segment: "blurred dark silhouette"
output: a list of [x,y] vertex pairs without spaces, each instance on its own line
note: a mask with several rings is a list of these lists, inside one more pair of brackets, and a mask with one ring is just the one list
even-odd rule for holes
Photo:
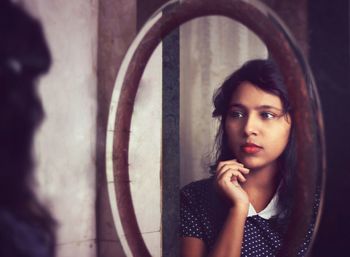
[[19,256],[40,257],[54,256],[55,249],[55,237],[54,232],[55,222],[49,213],[39,202],[32,188],[33,163],[32,152],[32,143],[34,134],[43,117],[43,109],[37,94],[35,82],[39,75],[47,71],[50,65],[50,55],[40,24],[19,7],[9,1],[0,0],[0,7],[0,256],[5,257]]

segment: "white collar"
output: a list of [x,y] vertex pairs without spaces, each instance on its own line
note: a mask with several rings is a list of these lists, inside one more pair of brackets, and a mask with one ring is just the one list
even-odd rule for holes
[[265,219],[269,219],[273,216],[279,213],[278,204],[278,194],[276,193],[271,200],[267,206],[263,210],[258,213],[255,210],[252,204],[250,202],[249,207],[249,209],[247,217],[251,217],[252,216],[257,215]]

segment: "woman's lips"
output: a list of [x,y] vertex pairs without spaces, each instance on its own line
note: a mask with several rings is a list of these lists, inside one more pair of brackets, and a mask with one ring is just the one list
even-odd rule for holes
[[241,146],[241,148],[244,153],[251,154],[255,154],[261,151],[262,149],[262,147],[252,143],[246,143]]

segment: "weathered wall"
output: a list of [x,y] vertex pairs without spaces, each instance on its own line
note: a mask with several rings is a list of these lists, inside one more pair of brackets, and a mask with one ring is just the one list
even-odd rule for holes
[[68,1],[50,0],[24,0],[25,4],[42,22],[52,56],[53,61],[50,73],[41,79],[39,87],[41,96],[46,114],[46,118],[36,137],[35,147],[37,159],[37,173],[40,196],[49,207],[58,224],[57,235],[57,257],[64,257],[77,256],[96,257],[95,199],[96,191],[95,179],[96,173],[95,163],[96,127],[96,102],[97,18],[97,0],[87,1],[82,0]]
[[112,211],[117,211],[111,207],[108,195],[108,186],[113,188],[113,183],[107,183],[105,162],[106,160],[106,138],[107,122],[114,82],[123,57],[136,33],[136,0],[99,0],[98,29],[98,90],[97,94],[98,104],[98,109],[97,124],[98,124],[96,149],[98,154],[96,159],[97,169],[97,206],[96,210],[97,222],[97,232],[98,256],[108,257],[119,256],[121,257],[125,255],[120,242],[120,235],[118,235],[113,219]]

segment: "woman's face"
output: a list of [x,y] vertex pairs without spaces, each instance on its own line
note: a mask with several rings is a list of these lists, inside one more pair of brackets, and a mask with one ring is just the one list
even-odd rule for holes
[[249,82],[242,82],[232,96],[230,102],[225,125],[225,130],[227,135],[229,146],[234,155],[244,166],[250,169],[256,169],[268,167],[273,167],[277,159],[283,152],[288,142],[291,126],[291,119],[289,115],[284,115],[282,103],[279,97],[273,94],[264,91]]

